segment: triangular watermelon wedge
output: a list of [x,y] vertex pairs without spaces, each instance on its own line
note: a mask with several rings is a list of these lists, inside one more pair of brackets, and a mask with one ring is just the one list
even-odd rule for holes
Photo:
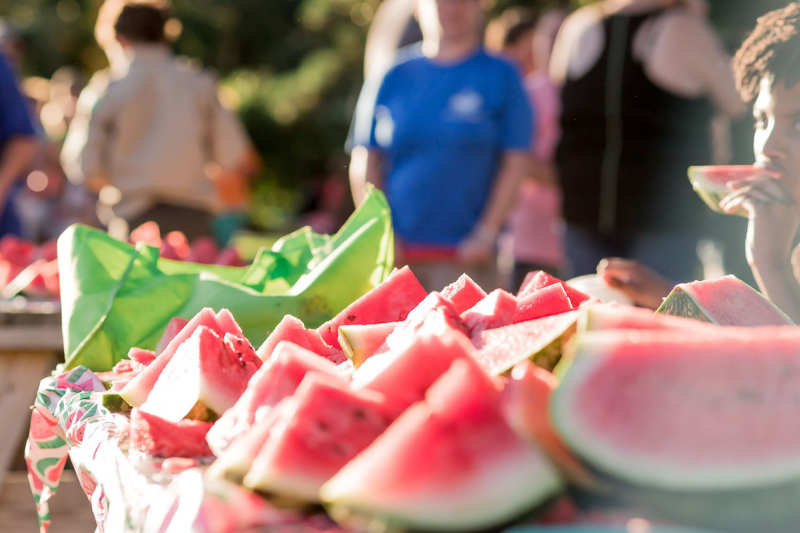
[[543,271],[533,271],[528,274],[524,280],[517,295],[518,298],[522,298],[526,295],[554,284],[561,284],[570,300],[572,304],[573,308],[577,309],[582,303],[590,300],[590,296],[570,286],[565,282],[548,274]]
[[287,341],[293,343],[322,357],[332,359],[334,349],[324,341],[317,330],[310,329],[306,329],[302,321],[291,315],[286,315],[270,334],[264,342],[259,348],[257,352],[259,356],[262,360],[267,361],[276,349],[279,343],[283,341]]
[[228,310],[222,310],[218,315],[210,308],[204,308],[183,327],[150,365],[120,391],[120,396],[133,407],[137,407],[143,405],[161,373],[171,360],[181,344],[189,338],[199,326],[205,326],[221,337],[228,333],[242,337],[243,333]]
[[442,296],[451,301],[459,314],[463,313],[479,302],[487,296],[486,292],[466,274],[462,274],[455,282],[444,288],[441,292]]
[[517,299],[517,309],[512,323],[518,323],[563,313],[574,309],[572,303],[565,290],[564,285],[557,283],[528,293]]

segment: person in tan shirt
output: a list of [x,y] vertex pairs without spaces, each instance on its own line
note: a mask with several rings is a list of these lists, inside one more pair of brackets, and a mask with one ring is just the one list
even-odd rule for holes
[[62,152],[62,163],[68,178],[99,193],[98,214],[104,225],[116,226],[115,233],[123,233],[148,220],[156,220],[164,231],[181,230],[191,239],[211,232],[212,216],[243,212],[245,195],[237,194],[231,199],[232,181],[241,180],[251,166],[253,152],[248,138],[237,118],[219,102],[215,77],[173,56],[164,36],[166,17],[164,10],[149,5],[127,4],[121,10],[114,25],[116,40],[122,53],[110,57],[112,67],[95,75],[79,99],[77,114],[70,127]]

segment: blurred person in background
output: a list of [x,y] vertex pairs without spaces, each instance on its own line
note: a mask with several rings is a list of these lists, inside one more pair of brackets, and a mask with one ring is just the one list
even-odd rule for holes
[[350,169],[351,186],[356,206],[363,201],[368,182],[385,191],[391,208],[398,246],[397,262],[409,264],[427,289],[439,290],[465,272],[489,291],[497,286],[495,241],[516,198],[520,181],[527,173],[532,132],[531,113],[517,68],[507,61],[487,54],[482,47],[483,5],[481,0],[418,0],[417,13],[423,35],[422,44],[400,52],[395,64],[383,77],[367,79],[357,106]]
[[[166,11],[158,7],[140,3],[124,4],[113,22],[115,46],[105,40],[111,68],[95,75],[81,96],[62,151],[62,163],[69,179],[99,193],[98,215],[114,236],[126,238],[128,231],[149,220],[157,222],[163,232],[182,231],[190,240],[213,233],[222,244],[244,220],[247,195],[246,181],[254,166],[253,150],[241,124],[235,116],[219,103],[216,78],[175,58],[165,38]],[[98,22],[99,26],[109,22],[112,11],[104,11]],[[97,34],[107,37],[107,28],[99,28]]]
[[19,86],[15,68],[19,59],[18,36],[11,27],[3,23],[0,29],[0,238],[6,235],[22,236],[22,226],[17,209],[16,200],[23,186],[24,179],[37,153],[39,146],[36,129],[30,113],[30,107]]
[[592,274],[603,257],[623,257],[637,260],[674,280],[695,279],[700,273],[696,249],[707,211],[692,189],[686,177],[687,166],[712,162],[711,122],[715,112],[735,117],[745,110],[735,87],[727,56],[707,21],[707,6],[703,0],[607,0],[580,9],[568,17],[559,33],[551,60],[551,76],[562,89],[562,136],[555,159],[564,196],[565,237],[567,253],[574,275]]
[[520,188],[519,198],[510,218],[508,239],[504,239],[504,252],[514,258],[510,286],[514,291],[521,285],[527,273],[536,270],[542,270],[561,278],[564,264],[564,256],[562,240],[561,197],[553,160],[559,134],[560,101],[557,87],[551,81],[548,73],[550,52],[557,32],[566,14],[556,10],[544,12],[538,19],[529,11],[523,8],[511,8],[488,24],[485,39],[487,49],[506,54],[518,64],[524,75],[524,86],[533,110],[535,135],[531,151],[531,168]]

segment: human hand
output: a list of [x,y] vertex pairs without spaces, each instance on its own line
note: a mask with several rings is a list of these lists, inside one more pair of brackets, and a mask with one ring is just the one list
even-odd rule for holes
[[494,256],[494,250],[495,236],[480,224],[470,235],[459,244],[457,251],[457,256],[460,262],[469,265],[480,265],[489,263]]
[[784,267],[790,262],[792,244],[800,221],[800,208],[780,180],[771,176],[762,175],[729,183],[728,187],[732,192],[720,202],[720,206],[727,214],[743,208],[748,214],[749,223],[746,241],[746,251],[748,263],[753,267],[757,265],[763,268]]
[[623,292],[634,304],[657,310],[674,285],[668,280],[638,261],[619,258],[605,258],[598,264],[597,273],[607,284]]

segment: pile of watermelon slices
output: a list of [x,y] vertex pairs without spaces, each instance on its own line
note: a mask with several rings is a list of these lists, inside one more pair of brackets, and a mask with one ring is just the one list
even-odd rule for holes
[[[583,504],[617,505],[639,517],[730,531],[790,531],[800,518],[794,498],[800,482],[800,332],[776,309],[734,277],[679,289],[693,298],[689,316],[703,309],[705,320],[658,314],[636,308],[602,304],[543,272],[532,273],[515,296],[500,289],[487,294],[465,275],[440,292],[426,293],[408,268],[403,268],[318,329],[306,329],[298,318],[287,316],[256,351],[228,312],[205,309],[189,321],[173,320],[156,352],[133,349],[129,359],[100,377],[110,385],[102,400],[112,410],[131,411],[129,450],[132,456],[193,458],[208,466],[205,478],[232,480],[278,504],[306,508],[322,504],[331,517],[350,530],[473,531],[492,529],[545,510],[571,485]],[[724,298],[754,309],[759,323],[785,324],[750,327],[754,317],[742,317],[741,323],[722,327],[715,318],[732,316]]]

